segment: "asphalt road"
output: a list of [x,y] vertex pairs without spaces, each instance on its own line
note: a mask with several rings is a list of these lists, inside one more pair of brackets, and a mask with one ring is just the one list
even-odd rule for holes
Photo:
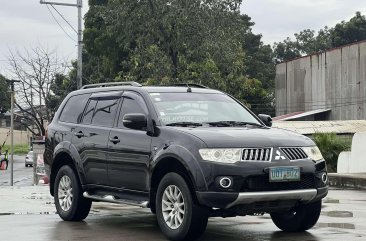
[[[94,203],[91,212],[85,222],[63,222],[55,212],[53,200],[48,193],[48,186],[40,187],[0,187],[0,240],[33,240],[37,241],[50,240],[149,240],[166,240],[159,230],[155,217],[148,210],[129,206],[104,203]],[[239,240],[252,240],[256,241],[269,240],[287,241],[320,240],[345,240],[349,241],[358,240],[366,240],[366,192],[349,190],[331,190],[328,196],[324,201],[322,214],[317,225],[306,233],[287,233],[279,231],[274,225],[268,215],[230,218],[213,218],[209,220],[208,226],[205,234],[201,240],[222,240],[226,241]]]
[[[14,165],[13,170],[14,168],[13,178],[14,186],[28,186],[32,185],[33,181],[33,168],[31,167],[25,167],[25,155],[23,156],[14,156]],[[10,184],[10,177],[11,173],[10,166],[10,162],[7,170],[0,170],[0,186],[9,186]],[[10,160],[10,155],[9,158]]]

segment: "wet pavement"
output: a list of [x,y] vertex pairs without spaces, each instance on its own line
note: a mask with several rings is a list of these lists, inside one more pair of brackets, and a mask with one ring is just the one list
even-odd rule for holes
[[[166,240],[159,230],[155,217],[146,209],[124,205],[120,205],[104,203],[93,203],[92,210],[85,222],[63,222],[56,214],[52,197],[48,193],[48,186],[36,186],[34,187],[0,187],[0,240],[33,240],[37,241],[48,240]],[[210,218],[205,235],[201,240],[276,240],[287,241],[294,240],[298,241],[305,240],[366,240],[366,192],[350,190],[330,190],[328,197],[324,200],[322,214],[317,225],[306,233],[287,233],[279,231],[272,223],[269,215],[228,218]]]
[[[25,167],[25,154],[24,156],[20,156],[14,155],[14,164],[13,171],[14,169],[13,178],[14,186],[29,186],[33,184],[33,168],[31,167]],[[0,170],[0,186],[10,186],[10,162],[7,170]]]

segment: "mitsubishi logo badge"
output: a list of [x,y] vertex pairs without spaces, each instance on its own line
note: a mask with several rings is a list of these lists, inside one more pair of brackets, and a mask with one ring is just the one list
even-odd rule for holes
[[281,160],[279,159],[284,160],[286,159],[285,156],[284,157],[278,149],[276,152],[275,160]]

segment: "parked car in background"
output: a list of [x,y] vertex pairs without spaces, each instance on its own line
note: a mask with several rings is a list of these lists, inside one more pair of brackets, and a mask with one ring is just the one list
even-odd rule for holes
[[25,160],[25,167],[29,167],[27,166],[32,167],[33,165],[33,151],[28,151],[30,152],[26,155]]

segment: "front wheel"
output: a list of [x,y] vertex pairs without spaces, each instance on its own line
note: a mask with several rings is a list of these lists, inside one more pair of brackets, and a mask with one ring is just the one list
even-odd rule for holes
[[194,240],[200,237],[204,232],[206,228],[208,219],[208,208],[195,204],[189,188],[185,180],[177,173],[169,173],[164,176],[159,185],[156,197],[156,210],[157,220],[160,227],[165,236],[166,236],[171,240],[177,241],[186,240]]
[[321,207],[322,203],[321,200],[315,202],[299,206],[293,210],[286,212],[282,213],[271,213],[271,218],[275,225],[280,229],[284,231],[291,232],[302,232],[307,230],[313,227],[317,222],[319,218],[321,211]]
[[55,205],[58,213],[61,218],[66,221],[80,221],[86,218],[88,215],[91,207],[92,201],[83,197],[82,190],[76,175],[73,169],[70,166],[66,165],[59,169],[55,180],[54,187],[55,192],[54,195]]

